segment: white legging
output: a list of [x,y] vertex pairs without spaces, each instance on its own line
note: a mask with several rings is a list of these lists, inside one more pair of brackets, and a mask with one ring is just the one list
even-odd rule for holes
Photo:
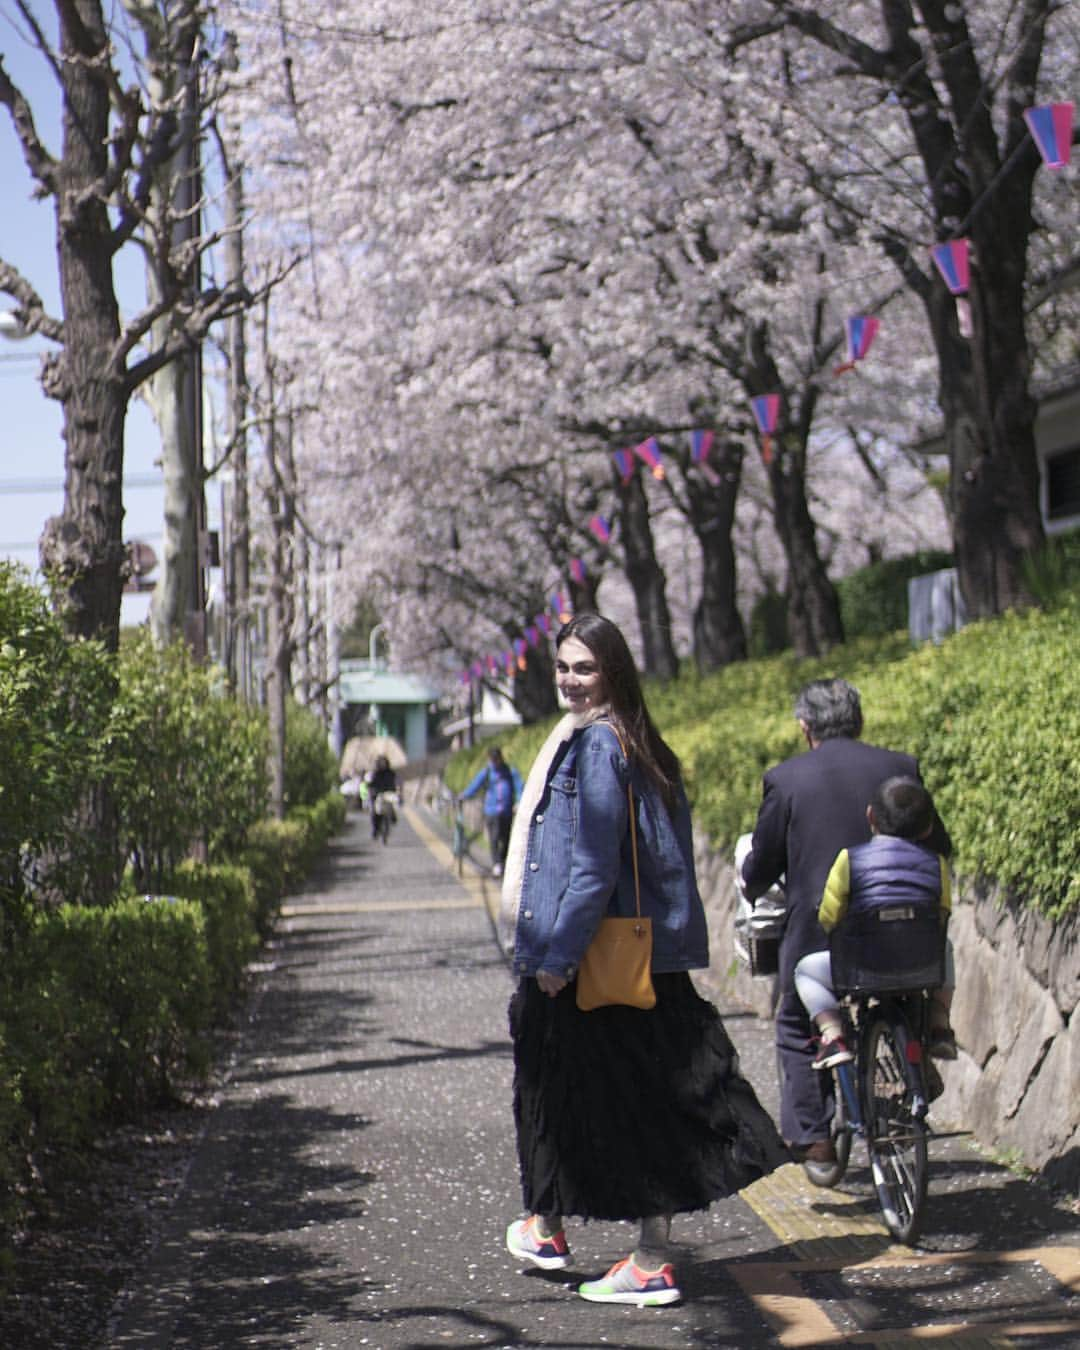
[[[830,953],[826,950],[807,954],[800,959],[794,970],[794,984],[801,1001],[812,1019],[823,1013],[835,1012],[839,1005],[833,988]],[[950,991],[955,988],[955,970],[953,950],[951,940],[946,936],[945,945],[945,978],[942,988]]]

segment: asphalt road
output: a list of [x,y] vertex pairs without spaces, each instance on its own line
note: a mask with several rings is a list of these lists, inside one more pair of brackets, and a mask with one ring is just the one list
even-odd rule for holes
[[[683,1304],[661,1310],[584,1303],[573,1288],[628,1252],[633,1234],[629,1225],[568,1223],[574,1270],[524,1273],[503,1247],[504,1227],[521,1213],[510,1110],[511,1061],[505,1021],[511,978],[494,942],[487,908],[495,889],[470,867],[459,881],[445,845],[425,817],[409,810],[385,847],[369,841],[366,818],[353,815],[311,884],[285,907],[229,1078],[143,1286],[116,1308],[106,1346],[148,1350],[279,1348],[561,1347],[565,1350],[852,1345],[888,1350],[917,1346],[1080,1347],[1080,1220],[1040,1187],[986,1161],[963,1139],[935,1143],[926,1234],[918,1251],[891,1245],[878,1217],[861,1157],[837,1191],[816,1190],[794,1164],[703,1215],[677,1217],[674,1231]],[[770,1025],[723,1003],[720,983],[705,976],[699,983],[718,1003],[761,1100],[776,1110]]]

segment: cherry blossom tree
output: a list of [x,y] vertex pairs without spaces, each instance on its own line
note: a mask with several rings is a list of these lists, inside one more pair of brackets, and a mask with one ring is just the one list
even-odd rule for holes
[[[718,3],[698,7],[735,55],[759,45],[772,52],[774,87],[790,114],[784,125],[794,161],[837,213],[863,229],[894,263],[923,306],[938,365],[938,395],[950,465],[950,502],[961,582],[969,613],[983,616],[1029,600],[1022,562],[1043,543],[1031,378],[1034,356],[1027,313],[1031,299],[1030,249],[1041,226],[1033,204],[1040,160],[1023,120],[1023,111],[1066,87],[1077,56],[1077,34],[1067,9],[1051,0],[1006,4],[932,0],[868,0],[843,6],[762,0],[731,11]],[[932,243],[969,239],[973,260],[970,302],[973,332],[964,334],[952,296],[927,261]]]
[[[640,634],[682,627],[707,664],[742,652],[733,543],[752,530],[760,548],[763,512],[776,521],[801,649],[821,650],[839,637],[832,586],[818,542],[856,533],[853,479],[887,500],[903,431],[928,368],[920,353],[899,359],[869,416],[863,375],[832,380],[846,305],[869,271],[873,304],[901,313],[874,240],[850,228],[801,166],[796,137],[778,153],[772,113],[747,96],[753,64],[770,71],[769,34],[729,62],[714,5],[453,0],[441,6],[367,3],[359,19],[342,4],[238,4],[227,13],[243,57],[236,95],[249,138],[254,249],[297,248],[306,257],[284,290],[278,339],[287,344],[312,408],[296,458],[314,510],[345,543],[345,603],[374,588],[394,619],[395,652],[417,652],[447,614],[477,652],[506,641],[589,541],[557,532],[540,508],[548,497],[588,513],[610,506],[618,528],[593,595],[607,607],[632,602],[634,591],[611,568],[656,527],[656,545],[636,611],[658,615]],[[621,513],[608,457],[654,431],[673,469],[665,486],[644,480],[633,513]],[[741,454],[756,442],[748,397],[780,387],[787,412],[774,471]],[[662,551],[698,566],[697,599],[665,621]],[[720,487],[707,481],[676,447],[696,426],[715,428]],[[814,504],[816,445],[828,445],[834,463],[842,437],[852,445],[849,472]],[[542,469],[558,458],[559,491]],[[500,595],[513,612],[490,621]],[[915,332],[907,310],[895,331]]]
[[[42,565],[63,592],[65,621],[73,635],[100,638],[110,648],[117,647],[121,596],[127,561],[122,534],[124,425],[130,399],[144,382],[186,352],[244,297],[231,287],[192,290],[187,282],[193,260],[216,242],[211,234],[178,245],[171,233],[173,218],[155,223],[148,210],[158,176],[198,129],[180,116],[176,100],[150,107],[138,80],[138,62],[99,0],[56,0],[52,6],[13,0],[11,16],[55,76],[57,98],[62,108],[62,144],[57,154],[40,134],[34,108],[0,62],[0,98],[19,143],[33,191],[54,201],[62,314],[50,314],[33,279],[0,261],[0,289],[14,300],[17,321],[54,341],[59,349],[44,361],[42,385],[64,409],[65,493],[62,514],[48,522],[40,547]],[[120,250],[140,247],[159,259],[162,288],[135,314],[121,315],[113,270]],[[192,3],[173,5],[162,2],[155,7],[175,25],[174,35],[205,22],[205,8]],[[173,62],[179,78],[178,100],[199,72],[172,47],[160,51],[161,62]]]

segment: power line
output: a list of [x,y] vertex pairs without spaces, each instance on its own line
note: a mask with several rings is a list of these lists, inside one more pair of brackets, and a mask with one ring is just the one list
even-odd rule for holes
[[[0,480],[0,496],[7,495],[39,493],[62,490],[65,482],[61,477],[49,479],[20,479]],[[153,473],[126,475],[123,481],[123,489],[136,488],[163,487],[163,476]]]

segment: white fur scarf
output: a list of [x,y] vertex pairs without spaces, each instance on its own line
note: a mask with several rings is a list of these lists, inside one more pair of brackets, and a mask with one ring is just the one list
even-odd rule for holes
[[517,919],[524,879],[524,872],[530,823],[543,794],[551,765],[560,748],[578,730],[608,715],[608,708],[591,709],[585,714],[568,713],[560,720],[544,742],[531,767],[516,810],[505,862],[497,935],[504,951],[513,954]]

